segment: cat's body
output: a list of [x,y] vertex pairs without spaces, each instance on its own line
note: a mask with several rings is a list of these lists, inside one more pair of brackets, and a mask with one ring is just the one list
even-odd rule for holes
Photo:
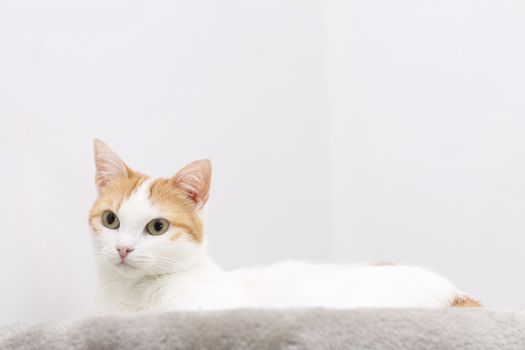
[[327,307],[332,308],[384,307],[432,307],[436,308],[452,306],[463,294],[447,280],[424,269],[408,266],[358,266],[312,265],[296,262],[285,262],[262,268],[228,271],[223,271],[210,262],[206,262],[201,266],[189,271],[155,277],[147,277],[137,280],[122,279],[112,273],[104,281],[101,312],[184,310],[207,310],[239,308]]
[[263,268],[223,271],[206,255],[204,229],[201,213],[208,196],[211,169],[208,161],[200,161],[190,164],[171,179],[150,178],[130,169],[101,141],[95,140],[97,172],[97,184],[100,196],[90,212],[90,220],[100,270],[101,292],[100,312],[186,310],[204,310],[254,307],[259,308],[310,307],[349,308],[364,307],[424,307],[473,306],[478,305],[443,277],[418,267],[391,265],[313,265],[295,262],[286,262]]

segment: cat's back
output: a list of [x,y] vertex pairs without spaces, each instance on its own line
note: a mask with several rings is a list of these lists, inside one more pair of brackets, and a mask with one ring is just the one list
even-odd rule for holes
[[446,279],[430,271],[418,267],[399,265],[319,265],[296,262],[283,262],[263,268],[233,271],[231,276],[246,293],[246,303],[262,307],[305,307],[312,306],[342,308],[367,307],[446,307],[458,296],[462,295],[460,291]]

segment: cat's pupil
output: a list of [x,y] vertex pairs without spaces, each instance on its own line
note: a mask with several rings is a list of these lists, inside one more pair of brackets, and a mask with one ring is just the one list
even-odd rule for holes
[[113,223],[115,220],[115,215],[113,213],[109,213],[106,218],[106,220],[109,225],[113,224]]
[[156,222],[155,220],[154,227],[155,231],[161,231],[163,227],[163,223],[159,220],[157,220]]

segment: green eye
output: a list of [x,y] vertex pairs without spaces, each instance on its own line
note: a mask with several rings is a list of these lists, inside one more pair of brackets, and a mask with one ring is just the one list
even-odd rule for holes
[[115,229],[119,228],[120,224],[120,222],[116,214],[111,211],[105,211],[102,216],[102,224],[106,227],[110,229]]
[[169,227],[169,224],[167,220],[161,218],[157,218],[152,220],[146,225],[146,230],[149,234],[157,236],[157,235],[161,235],[167,231]]

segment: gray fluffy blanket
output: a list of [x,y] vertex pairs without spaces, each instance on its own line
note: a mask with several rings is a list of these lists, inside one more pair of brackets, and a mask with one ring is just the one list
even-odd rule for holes
[[411,309],[365,309],[349,310],[299,309],[295,310],[240,310],[205,312],[178,312],[92,318],[58,323],[51,323],[29,326],[17,326],[0,329],[0,349],[18,350],[48,349],[214,349],[372,349],[376,350],[391,349],[463,349],[525,350],[525,311],[495,311],[480,309],[457,309],[435,310]]

